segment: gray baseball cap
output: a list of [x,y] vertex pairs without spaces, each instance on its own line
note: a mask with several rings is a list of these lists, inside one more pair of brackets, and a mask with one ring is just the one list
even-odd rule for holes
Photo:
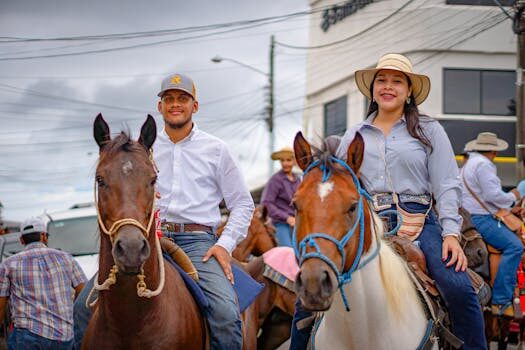
[[157,94],[160,98],[168,90],[173,90],[171,89],[179,90],[183,91],[189,94],[196,100],[196,90],[195,85],[192,79],[185,75],[179,73],[170,75],[163,80],[161,84],[161,91]]
[[47,230],[46,226],[44,222],[41,218],[36,217],[32,217],[28,219],[27,219],[21,224],[20,229],[22,235],[26,234],[35,233],[47,232]]

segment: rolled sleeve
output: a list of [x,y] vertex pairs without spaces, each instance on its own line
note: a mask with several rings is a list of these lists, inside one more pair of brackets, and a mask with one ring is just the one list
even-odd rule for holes
[[226,146],[224,146],[221,152],[217,176],[220,189],[227,207],[230,211],[230,216],[223,232],[217,243],[219,245],[225,248],[230,254],[235,248],[238,242],[246,237],[249,225],[253,214],[254,208],[253,200],[248,190],[242,175]]
[[462,223],[462,219],[458,212],[461,201],[461,184],[459,176],[459,172],[450,141],[443,128],[439,123],[433,123],[434,125],[429,136],[433,149],[428,158],[428,170],[431,189],[436,201],[436,205],[439,215],[439,221],[443,229],[442,236],[459,235]]
[[476,167],[475,171],[475,175],[479,183],[482,190],[481,194],[482,200],[489,203],[498,208],[510,208],[516,200],[516,198],[513,193],[507,193],[502,190],[501,182],[497,175],[495,166],[491,163],[487,163],[483,162]]

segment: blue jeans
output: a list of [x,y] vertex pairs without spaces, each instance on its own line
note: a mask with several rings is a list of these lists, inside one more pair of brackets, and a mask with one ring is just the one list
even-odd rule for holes
[[289,224],[283,223],[275,223],[276,231],[276,238],[279,246],[282,246],[293,247],[292,238],[292,229]]
[[239,308],[236,295],[232,285],[226,277],[221,267],[214,257],[206,262],[202,262],[202,258],[211,247],[216,243],[217,239],[213,233],[197,233],[193,232],[181,233],[176,233],[164,232],[164,234],[170,238],[174,239],[175,243],[181,247],[191,260],[199,274],[199,284],[209,301],[210,307],[210,313],[208,318],[211,340],[211,350],[242,350],[242,324],[240,319]]
[[13,328],[13,331],[9,334],[8,341],[8,350],[73,350],[73,338],[69,341],[61,341],[49,339],[38,335],[33,333],[26,329],[22,328]]
[[[482,312],[477,297],[466,272],[458,272],[454,271],[455,266],[446,267],[447,261],[442,261],[441,257],[443,240],[441,236],[442,230],[437,220],[435,213],[431,210],[427,216],[423,230],[418,239],[419,245],[425,256],[429,273],[436,283],[437,287],[444,299],[449,312],[453,333],[464,342],[463,350],[478,349],[487,349],[484,331],[484,324]],[[306,348],[310,330],[301,330],[308,333],[305,343],[298,343],[306,338],[302,335],[293,333],[301,332],[292,326],[292,342],[290,349],[298,350]],[[405,203],[401,205],[406,211],[414,213],[425,213],[429,206],[416,203]],[[299,320],[309,316],[297,302],[293,322],[293,326]],[[390,229],[397,224],[397,216],[393,214],[388,216]],[[297,344],[292,343],[295,338]]]
[[514,289],[517,283],[517,278],[516,271],[519,265],[524,248],[519,238],[503,224],[501,224],[494,218],[490,215],[471,215],[472,222],[485,241],[492,246],[502,252],[502,254],[493,288],[492,303],[503,305],[507,303],[512,302]]

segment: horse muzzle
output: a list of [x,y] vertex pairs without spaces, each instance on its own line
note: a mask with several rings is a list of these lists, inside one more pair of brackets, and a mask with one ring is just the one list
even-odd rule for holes
[[151,250],[148,242],[144,236],[141,230],[136,227],[130,225],[126,225],[119,229],[117,237],[113,243],[112,253],[115,263],[120,271],[126,274],[136,274],[140,273],[142,266],[148,258]]
[[325,311],[329,309],[333,300],[334,293],[337,291],[338,285],[337,278],[329,265],[318,259],[313,258],[304,261],[296,278],[296,290],[298,295],[301,299],[304,309],[311,311]]

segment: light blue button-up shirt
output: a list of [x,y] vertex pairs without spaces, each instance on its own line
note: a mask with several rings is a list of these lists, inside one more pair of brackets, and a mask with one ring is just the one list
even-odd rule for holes
[[[363,162],[360,171],[360,177],[364,186],[370,194],[389,192],[409,194],[433,194],[439,214],[439,221],[443,229],[443,236],[459,234],[462,220],[458,212],[461,200],[461,187],[458,168],[450,141],[442,126],[435,119],[425,116],[420,116],[420,126],[433,147],[432,151],[408,133],[404,116],[395,123],[390,133],[385,136],[381,130],[372,124],[376,114],[374,113],[365,120],[347,130],[338,149],[337,154],[339,158],[346,159],[348,147],[353,139],[357,130],[363,137],[365,145]],[[389,173],[392,182],[393,190],[388,179]],[[385,160],[388,168],[388,174],[385,170]]]
[[502,190],[501,182],[497,175],[497,169],[494,163],[482,154],[475,152],[470,152],[468,161],[462,169],[462,175],[469,187],[490,211],[490,213],[482,207],[479,203],[471,194],[465,186],[463,186],[463,195],[462,204],[463,208],[471,214],[483,215],[494,214],[500,208],[511,208],[516,199],[513,193],[507,193]]

